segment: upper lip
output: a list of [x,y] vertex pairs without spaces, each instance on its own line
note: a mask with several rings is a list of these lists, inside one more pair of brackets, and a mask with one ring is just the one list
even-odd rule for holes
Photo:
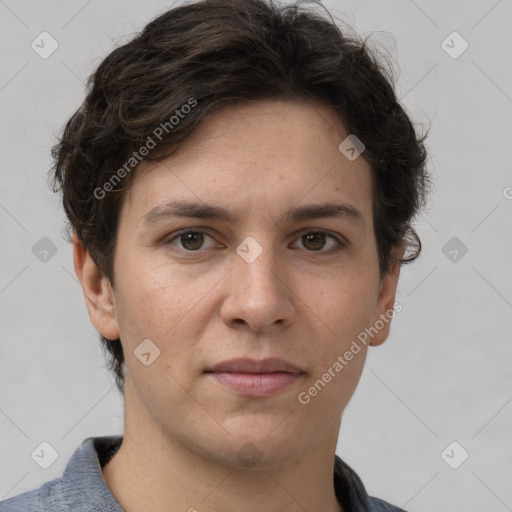
[[303,372],[296,366],[280,358],[269,358],[261,360],[255,360],[247,358],[239,358],[237,359],[233,359],[219,363],[209,370],[208,372],[254,373],[266,373],[285,372],[298,374]]

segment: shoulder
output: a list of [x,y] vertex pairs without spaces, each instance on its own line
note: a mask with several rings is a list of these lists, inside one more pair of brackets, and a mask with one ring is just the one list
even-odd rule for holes
[[44,483],[41,487],[26,492],[0,502],[0,512],[46,512],[51,510],[53,512],[64,512],[69,510],[62,487],[62,478],[60,478]]
[[37,489],[31,490],[0,502],[0,512],[69,512],[73,511],[88,512],[103,510],[107,510],[111,512],[122,512],[122,509],[111,492],[102,476],[102,465],[120,445],[123,436],[105,436],[103,437],[87,438],[75,451],[66,466],[62,477],[46,482]]
[[406,511],[396,506],[390,504],[378,498],[373,497],[369,497],[370,509],[371,512],[406,512]]
[[361,479],[355,471],[344,461],[339,456],[335,455],[334,476],[335,492],[338,500],[345,510],[351,511],[380,512],[406,512],[405,510],[390,504],[379,498],[369,496]]

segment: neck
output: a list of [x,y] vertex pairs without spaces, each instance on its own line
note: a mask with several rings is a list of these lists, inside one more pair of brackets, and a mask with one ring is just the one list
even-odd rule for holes
[[114,456],[103,468],[104,479],[125,512],[140,512],[147,510],[162,512],[186,511],[191,512],[211,512],[221,510],[242,510],[246,512],[300,512],[318,510],[329,512],[344,512],[335,495],[333,478],[334,464],[334,453],[338,436],[340,422],[333,426],[328,435],[309,451],[275,461],[264,466],[243,467],[232,465],[216,456],[214,446],[207,454],[200,442],[195,446],[184,444],[181,439],[162,432],[150,419],[138,414],[130,414],[126,403],[125,430],[122,445]]

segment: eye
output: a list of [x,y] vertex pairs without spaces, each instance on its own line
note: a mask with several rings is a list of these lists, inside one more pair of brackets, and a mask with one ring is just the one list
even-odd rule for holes
[[[333,235],[327,232],[323,231],[310,231],[303,234],[299,239],[308,252],[318,252],[329,253],[334,252],[345,246],[346,244]],[[320,251],[325,245],[328,238],[334,241],[334,245],[328,250]]]
[[180,249],[189,252],[196,252],[200,249],[205,247],[200,247],[204,244],[205,237],[211,238],[213,242],[211,246],[205,248],[211,248],[215,247],[215,240],[209,235],[203,231],[189,229],[178,233],[166,242],[167,244],[174,245],[173,242],[176,238],[181,245]]
[[[202,249],[211,249],[216,247],[215,239],[210,235],[204,231],[191,229],[187,229],[177,233],[164,243],[176,247],[178,251],[188,252],[189,253],[198,252]],[[304,248],[307,252],[319,252],[328,254],[339,250],[347,245],[337,237],[327,232],[321,231],[310,231],[303,233],[298,240],[301,241]],[[328,250],[324,250],[328,239],[331,239],[331,246]],[[205,239],[211,239],[210,247],[204,247]],[[176,243],[180,244],[177,247]]]

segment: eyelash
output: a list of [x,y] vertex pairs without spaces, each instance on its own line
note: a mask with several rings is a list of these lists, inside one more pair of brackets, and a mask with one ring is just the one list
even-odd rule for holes
[[[321,230],[310,230],[301,233],[297,240],[309,234],[324,235],[329,238],[334,239],[339,246],[326,251],[322,250],[315,251],[313,250],[305,250],[309,253],[316,254],[330,255],[342,249],[348,245],[347,243],[341,240],[336,236],[327,231]],[[188,228],[174,233],[171,238],[167,239],[164,244],[170,246],[175,239],[179,239],[183,235],[190,233],[201,233],[214,238],[212,235],[200,228],[194,229]],[[196,251],[178,248],[177,248],[171,250],[184,253],[190,255],[191,258],[194,253],[200,253],[202,249],[194,250]]]

